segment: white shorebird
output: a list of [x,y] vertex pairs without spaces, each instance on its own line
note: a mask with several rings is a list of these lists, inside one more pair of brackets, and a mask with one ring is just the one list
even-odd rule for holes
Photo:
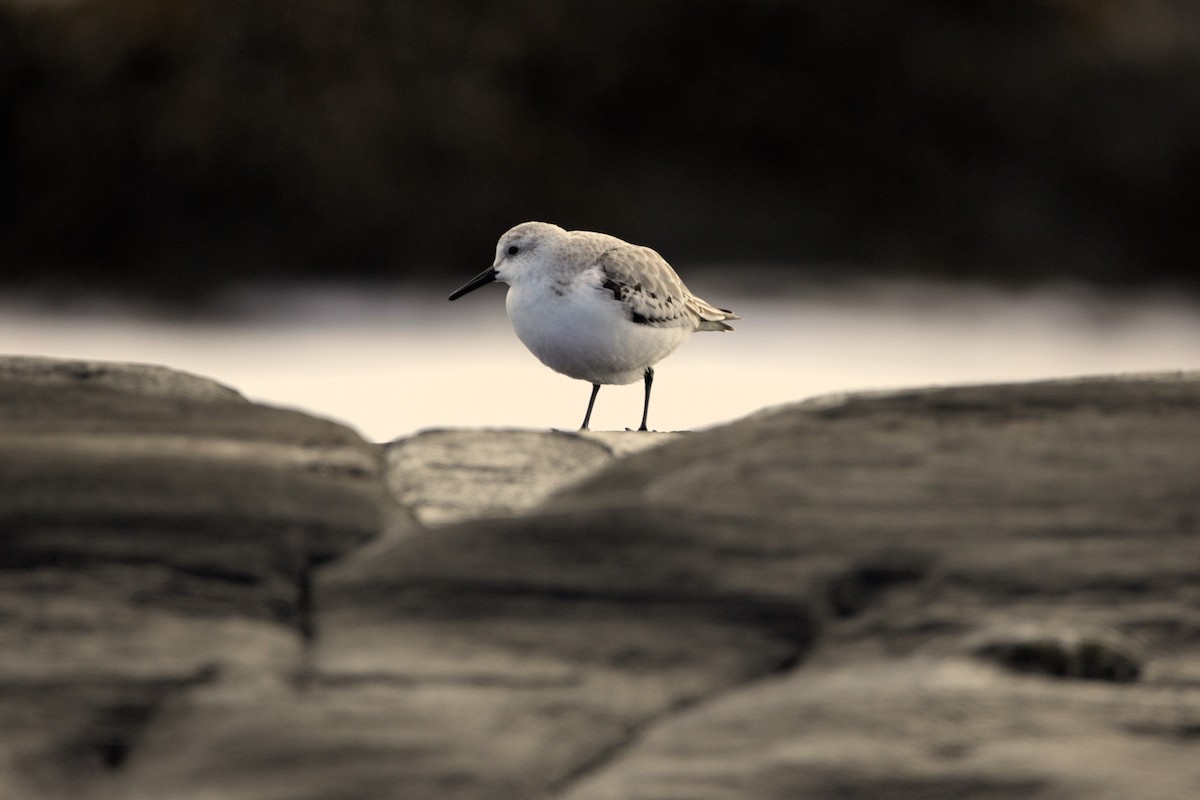
[[449,296],[452,301],[494,280],[509,283],[505,309],[519,339],[546,366],[569,377],[590,382],[593,388],[581,429],[586,431],[600,385],[633,383],[640,378],[645,382],[645,400],[640,430],[645,432],[655,364],[672,352],[695,331],[732,331],[725,321],[739,318],[735,313],[714,306],[691,294],[670,265],[656,251],[601,233],[567,230],[544,222],[525,222],[510,229],[498,240],[495,263]]

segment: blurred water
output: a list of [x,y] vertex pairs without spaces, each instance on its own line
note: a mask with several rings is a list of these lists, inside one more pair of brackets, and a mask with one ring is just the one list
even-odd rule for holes
[[[590,387],[551,372],[529,355],[512,334],[503,310],[503,286],[487,287],[457,302],[407,287],[320,287],[244,290],[230,296],[218,315],[186,319],[147,314],[122,305],[75,302],[68,308],[9,297],[0,307],[0,349],[5,353],[151,362],[213,377],[260,401],[301,409],[349,423],[371,439],[382,441],[425,428],[477,426],[575,429],[583,415]],[[736,297],[698,285],[696,291],[743,315],[734,334],[699,333],[657,368],[650,423],[658,429],[694,429],[739,417],[764,407],[829,392],[937,384],[1016,380],[1115,372],[1200,368],[1200,303],[1169,293],[1105,296],[1075,287],[1052,287],[1014,293],[985,288],[913,283],[871,283],[847,287],[814,289],[792,298]],[[639,422],[643,389],[638,385],[602,389],[592,421],[594,429],[621,429]]]

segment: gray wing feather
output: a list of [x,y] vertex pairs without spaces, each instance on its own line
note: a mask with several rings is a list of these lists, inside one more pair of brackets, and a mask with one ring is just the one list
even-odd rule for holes
[[739,318],[728,310],[720,309],[692,295],[672,268],[657,252],[650,248],[623,243],[603,251],[597,259],[597,267],[601,275],[603,289],[612,293],[615,299],[624,304],[633,322],[662,327],[677,327],[690,325],[699,330],[733,330],[723,320]]

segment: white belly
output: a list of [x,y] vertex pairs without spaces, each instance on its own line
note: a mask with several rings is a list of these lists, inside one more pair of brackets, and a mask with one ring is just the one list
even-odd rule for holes
[[635,323],[627,318],[620,304],[606,293],[578,284],[561,296],[544,283],[533,287],[510,287],[506,299],[506,309],[518,338],[546,366],[569,377],[601,384],[628,384],[641,379],[646,368],[656,363],[677,348],[692,332],[690,327],[657,327]]

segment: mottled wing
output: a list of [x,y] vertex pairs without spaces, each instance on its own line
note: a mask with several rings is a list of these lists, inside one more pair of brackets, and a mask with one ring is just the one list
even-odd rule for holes
[[701,330],[733,330],[730,326],[724,324],[721,320],[738,318],[730,312],[715,307],[691,294],[670,265],[654,249],[622,243],[602,251],[597,262],[604,291],[611,292],[615,299],[624,305],[632,322],[659,327],[691,327]]

